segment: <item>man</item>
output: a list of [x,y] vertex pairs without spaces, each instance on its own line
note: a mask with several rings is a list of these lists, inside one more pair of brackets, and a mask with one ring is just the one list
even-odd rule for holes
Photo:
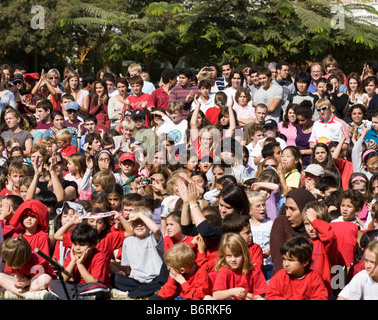
[[199,72],[197,75],[197,79],[199,79],[202,74],[205,73],[209,73],[212,77],[214,80],[214,84],[211,89],[211,93],[216,93],[223,90],[225,87],[224,78],[222,77],[218,77],[218,68],[216,64],[212,63],[207,63]]
[[107,89],[109,97],[109,98],[115,96],[119,94],[118,90],[116,89],[115,84],[116,80],[114,75],[111,73],[108,72],[104,74],[102,80],[106,82]]
[[[134,63],[135,64],[131,64],[128,68],[128,74],[130,78],[134,77],[135,76],[142,76],[142,69],[141,65]],[[144,80],[142,91],[144,93],[150,94],[150,96],[155,89],[155,87],[152,82]],[[132,89],[130,86],[129,88],[132,94]]]
[[272,80],[273,83],[282,86],[283,90],[283,103],[282,105],[285,110],[287,106],[291,97],[296,93],[296,89],[294,84],[288,79],[290,79],[289,74],[290,64],[285,61],[281,61],[277,63],[276,68],[277,73],[276,80]]
[[266,105],[268,109],[267,119],[274,119],[277,123],[280,121],[281,113],[282,109],[281,108],[283,101],[283,90],[281,86],[273,83],[272,78],[271,71],[267,68],[262,68],[258,71],[258,75],[261,86],[259,90],[255,93],[254,97],[253,106],[255,107],[261,103]]
[[192,85],[191,80],[193,75],[192,70],[185,68],[179,70],[178,84],[172,88],[169,94],[169,99],[168,103],[176,100],[182,102],[184,110],[183,117],[185,119],[187,118],[190,112],[192,102],[194,101],[194,97],[199,95],[199,91],[197,86]]
[[251,84],[249,87],[249,89],[251,93],[252,101],[254,100],[254,95],[261,86],[258,75],[258,72],[259,68],[257,67],[251,67],[249,71],[249,76]]
[[249,123],[244,127],[243,131],[243,135],[242,144],[244,145],[248,145],[251,141],[251,139],[248,133],[249,127],[250,127],[254,124],[252,123],[258,123],[264,125],[265,123],[266,118],[267,114],[267,106],[263,104],[257,104],[259,105],[255,106],[255,116],[256,120],[253,122]]
[[218,89],[221,91],[223,91],[230,82],[231,78],[231,73],[234,69],[234,67],[232,63],[228,61],[224,62],[223,62],[221,66],[223,81],[224,79],[223,85],[218,85]]
[[14,83],[13,85],[14,75],[13,69],[10,65],[6,64],[4,64],[0,66],[0,73],[1,77],[3,74],[4,78],[4,81],[6,85],[8,90],[12,92],[14,95],[17,107],[17,109],[21,108],[21,97],[18,88]]
[[172,88],[176,86],[177,84],[178,71],[174,69],[165,69],[161,74],[161,79],[163,84],[157,89],[152,92],[150,99],[150,103],[155,107],[160,107],[167,111],[167,107],[168,109],[169,94]]
[[312,78],[311,82],[308,88],[308,92],[313,93],[315,93],[317,90],[317,84],[318,80],[322,77],[324,73],[322,65],[320,62],[315,62],[311,65],[310,70],[311,78]]

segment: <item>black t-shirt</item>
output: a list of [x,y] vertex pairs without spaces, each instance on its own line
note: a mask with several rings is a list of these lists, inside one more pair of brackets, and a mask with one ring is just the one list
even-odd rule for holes
[[[67,201],[76,201],[76,200],[78,196],[78,186],[76,182],[75,181],[71,181],[63,180],[62,185],[63,189],[67,189],[66,188],[71,186],[75,188],[76,192],[76,196],[75,199],[70,199]],[[38,182],[37,187],[38,188],[40,189],[40,192],[44,192],[48,191],[48,182]]]

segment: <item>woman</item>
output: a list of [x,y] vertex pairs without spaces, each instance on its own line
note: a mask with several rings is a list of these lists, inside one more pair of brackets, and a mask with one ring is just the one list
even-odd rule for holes
[[110,128],[111,122],[108,115],[108,104],[109,98],[105,81],[101,80],[96,80],[94,83],[94,91],[90,94],[90,101],[91,99],[89,110],[89,114],[95,114],[97,121],[97,126],[98,130],[102,130],[105,132]]
[[242,87],[243,83],[244,83],[245,77],[243,72],[239,70],[233,70],[230,75],[230,83],[228,87],[224,90],[224,94],[225,92],[227,96],[227,105],[230,105],[234,103],[235,99],[235,95],[238,89]]
[[280,253],[280,249],[284,243],[294,236],[303,236],[308,237],[303,222],[302,211],[306,203],[316,200],[310,191],[303,188],[298,188],[289,192],[286,198],[286,203],[284,207],[285,213],[286,214],[277,216],[272,225],[270,243],[271,255],[273,263],[273,275],[282,268],[282,257]]
[[236,113],[240,126],[243,127],[249,123],[250,123],[256,120],[255,115],[255,109],[252,105],[252,97],[248,88],[241,87],[236,91],[235,96],[235,103],[233,107]]
[[12,107],[9,106],[3,109],[1,118],[4,119],[4,122],[8,130],[2,132],[1,136],[4,140],[4,145],[7,145],[7,142],[11,139],[15,139],[19,140],[21,144],[21,148],[23,149],[25,157],[29,157],[31,149],[33,145],[33,137],[30,132],[25,130],[25,121],[21,114],[16,110]]
[[[89,110],[89,105],[90,101],[89,92],[80,88],[80,77],[78,73],[74,71],[70,71],[65,75],[65,79],[64,88],[65,94],[69,94],[73,96],[75,100],[79,105],[79,112],[84,115],[87,115]],[[67,111],[62,109],[63,113]]]
[[368,104],[368,100],[366,96],[365,94],[364,96],[364,91],[360,75],[356,72],[353,72],[348,76],[347,81],[347,94],[349,97],[349,103],[350,105],[359,104],[364,104],[367,108]]
[[297,131],[297,135],[295,141],[295,143],[301,154],[302,158],[302,164],[304,168],[307,167],[310,162],[311,158],[312,151],[309,144],[309,139],[312,132],[312,128],[314,123],[312,119],[313,114],[312,109],[312,103],[308,99],[296,106],[295,111],[298,123]]
[[117,95],[110,97],[108,105],[108,116],[111,122],[110,127],[113,128],[117,129],[119,125],[122,118],[122,111],[124,107],[128,102],[127,98],[129,89],[128,90],[129,85],[127,79],[122,77],[119,77],[116,82],[116,86],[119,93]]
[[330,167],[335,167],[335,165],[329,148],[327,144],[323,143],[318,143],[314,146],[313,150],[310,163],[315,164],[317,164],[323,167],[323,169],[332,168]]
[[40,79],[39,80],[32,90],[31,93],[33,97],[38,94],[41,94],[47,98],[53,105],[53,110],[57,110],[58,108],[59,96],[48,78],[46,73],[42,70]]
[[296,104],[289,104],[286,109],[286,111],[282,121],[278,123],[278,132],[286,137],[287,141],[286,140],[287,146],[296,146],[296,142],[295,142],[297,134],[298,121],[296,116],[295,109],[297,106]]
[[368,119],[368,112],[367,107],[363,104],[356,104],[352,105],[348,112],[348,117],[351,121],[349,124],[349,132],[351,137],[353,137],[354,130],[357,129],[357,139],[363,132],[363,126],[365,126],[369,131],[371,128],[371,123]]

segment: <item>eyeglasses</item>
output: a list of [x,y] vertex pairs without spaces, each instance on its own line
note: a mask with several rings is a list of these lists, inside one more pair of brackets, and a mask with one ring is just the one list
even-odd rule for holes
[[98,158],[98,161],[101,162],[110,162],[110,159],[108,158]]
[[273,168],[277,168],[277,165],[264,165],[264,168],[272,167]]
[[53,77],[49,77],[50,80],[55,79],[59,79],[59,77],[55,76]]
[[329,109],[328,105],[327,107],[326,105],[325,107],[317,109],[318,112],[325,111]]

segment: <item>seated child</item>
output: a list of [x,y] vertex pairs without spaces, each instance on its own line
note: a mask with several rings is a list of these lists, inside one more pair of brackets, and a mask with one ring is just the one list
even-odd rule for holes
[[165,264],[163,262],[164,245],[162,233],[159,228],[152,219],[152,214],[150,210],[144,207],[136,207],[130,214],[128,222],[132,227],[134,235],[126,238],[123,243],[122,252],[121,265],[127,268],[126,275],[120,274],[115,274],[111,275],[111,284],[113,288],[112,293],[112,297],[134,297],[132,298],[151,296],[161,288],[161,284],[167,281],[168,276]]
[[302,236],[296,236],[287,241],[281,248],[280,251],[283,258],[283,268],[273,275],[269,282],[265,296],[265,300],[328,300],[328,291],[320,274],[310,268],[312,262],[313,248],[312,243]]
[[3,238],[6,239],[13,236],[13,232],[17,234],[21,233],[23,229],[22,224],[15,227],[9,224],[9,222],[13,216],[18,207],[23,203],[23,199],[19,196],[15,195],[9,195],[5,196],[1,201],[0,224],[2,230]]
[[20,185],[21,180],[28,175],[28,167],[21,161],[19,161],[15,160],[17,161],[12,161],[8,167],[8,173],[7,180],[5,188],[1,189],[0,195],[9,195],[13,194],[15,195],[19,195],[19,191]]
[[167,281],[155,296],[150,297],[150,300],[156,300],[160,299],[171,300],[201,300],[208,294],[210,294],[210,286],[209,277],[207,271],[201,268],[197,265],[195,263],[196,256],[189,244],[180,242],[175,244],[164,253],[164,260],[170,273]]
[[58,151],[62,156],[63,158],[67,160],[69,156],[73,154],[78,152],[76,146],[71,144],[73,133],[71,130],[67,129],[62,129],[57,132],[55,136],[57,145],[58,145]]
[[166,235],[164,238],[164,251],[166,252],[169,248],[178,243],[187,243],[195,252],[196,254],[196,247],[192,244],[193,236],[185,235],[182,233],[180,220],[181,222],[181,217],[180,212],[175,211],[167,215],[166,222]]

